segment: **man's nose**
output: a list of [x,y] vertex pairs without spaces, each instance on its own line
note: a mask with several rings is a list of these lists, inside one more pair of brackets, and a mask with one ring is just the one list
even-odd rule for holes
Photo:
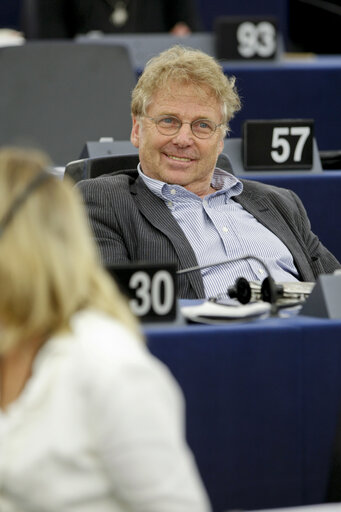
[[173,142],[179,145],[188,145],[192,143],[194,139],[194,135],[191,128],[191,124],[188,122],[183,122],[179,130],[174,136],[173,138]]

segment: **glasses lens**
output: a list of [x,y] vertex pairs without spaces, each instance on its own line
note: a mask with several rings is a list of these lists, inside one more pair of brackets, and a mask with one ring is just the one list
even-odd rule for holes
[[212,121],[204,119],[199,119],[192,123],[192,131],[197,137],[202,138],[209,138],[215,132],[216,128],[216,124]]
[[170,135],[177,133],[181,126],[181,121],[175,117],[169,116],[164,116],[162,117],[161,117],[156,120],[156,124],[161,134]]

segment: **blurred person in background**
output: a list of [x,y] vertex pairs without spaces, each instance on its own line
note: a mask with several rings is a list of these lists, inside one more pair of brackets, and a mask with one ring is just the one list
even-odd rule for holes
[[167,32],[177,36],[185,36],[196,30],[200,29],[200,21],[197,7],[194,0],[23,0],[23,30],[27,39],[73,38],[79,34],[86,34],[93,31],[98,31],[104,33],[144,33]]
[[160,512],[209,511],[210,507],[193,459],[184,439],[183,401],[181,393],[166,367],[147,351],[135,319],[113,281],[99,263],[77,191],[66,181],[58,180],[44,169],[50,164],[45,155],[39,152],[4,147],[0,152],[0,499],[0,511],[71,511],[76,512],[137,511]]
[[20,31],[20,22],[21,0],[1,0],[0,5],[0,46],[7,46],[15,44],[22,44],[24,41],[23,35]]

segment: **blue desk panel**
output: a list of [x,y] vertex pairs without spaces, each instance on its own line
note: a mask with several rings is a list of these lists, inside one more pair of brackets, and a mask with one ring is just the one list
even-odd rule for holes
[[199,325],[169,328],[149,328],[146,332],[150,350],[169,367],[184,392],[187,408],[187,436],[213,505],[214,512],[220,512],[231,509],[250,509],[280,507],[318,503],[324,500],[332,444],[341,394],[341,321],[336,321],[300,317],[285,319],[272,319],[215,327]]
[[237,79],[237,87],[242,99],[243,107],[231,123],[232,137],[241,137],[241,129],[243,122],[247,119],[292,118],[311,118],[315,120],[315,135],[319,150],[336,150],[341,148],[341,103],[340,99],[341,83],[341,56],[283,60],[267,63],[243,63],[223,62],[224,72],[229,75],[235,75]]

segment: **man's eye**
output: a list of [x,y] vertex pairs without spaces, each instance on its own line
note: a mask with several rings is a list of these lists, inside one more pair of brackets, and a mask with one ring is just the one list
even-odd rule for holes
[[164,117],[159,120],[159,124],[160,123],[164,125],[178,125],[178,120],[176,118],[170,117]]
[[207,121],[203,120],[201,120],[196,123],[196,127],[200,129],[207,130],[211,130],[212,128],[212,124]]

